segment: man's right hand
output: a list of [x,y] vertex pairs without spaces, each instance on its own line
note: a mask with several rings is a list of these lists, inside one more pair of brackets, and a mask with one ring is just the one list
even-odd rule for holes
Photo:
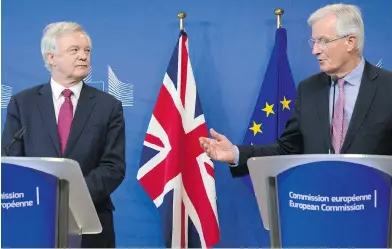
[[203,149],[212,160],[214,160],[229,163],[234,164],[235,157],[234,150],[234,145],[223,135],[218,133],[213,129],[211,127],[210,131],[212,138],[201,137],[199,138],[200,144]]

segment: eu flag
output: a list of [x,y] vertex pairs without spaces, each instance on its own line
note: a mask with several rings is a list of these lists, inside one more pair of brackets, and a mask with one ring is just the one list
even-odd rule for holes
[[[275,36],[275,44],[270,59],[261,89],[251,118],[248,125],[248,128],[243,141],[243,145],[258,145],[269,144],[275,142],[281,134],[293,110],[296,93],[296,89],[287,56],[287,31],[283,28],[277,28]],[[248,186],[253,190],[249,176],[243,178]]]

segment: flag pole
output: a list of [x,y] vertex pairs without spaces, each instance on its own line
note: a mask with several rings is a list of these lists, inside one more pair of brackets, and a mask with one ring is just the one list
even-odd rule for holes
[[177,15],[180,20],[180,30],[184,31],[184,20],[186,17],[186,13],[184,12],[179,12],[178,15]]
[[282,25],[281,17],[284,13],[284,10],[280,8],[276,8],[274,12],[277,17],[277,27],[278,29],[282,27],[282,26],[281,23]]

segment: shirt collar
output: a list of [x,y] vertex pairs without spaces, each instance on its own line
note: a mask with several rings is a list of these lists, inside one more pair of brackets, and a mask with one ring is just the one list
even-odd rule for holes
[[364,69],[365,63],[365,61],[363,57],[362,57],[360,62],[359,64],[353,71],[346,75],[343,79],[348,83],[352,85],[356,85],[360,84],[362,77]]
[[[56,100],[58,100],[61,96],[64,89],[66,89],[67,88],[58,83],[52,78],[51,79],[50,83],[51,85],[52,93]],[[68,88],[69,89],[71,90],[77,99],[79,99],[79,98],[83,84],[83,81],[80,82]]]

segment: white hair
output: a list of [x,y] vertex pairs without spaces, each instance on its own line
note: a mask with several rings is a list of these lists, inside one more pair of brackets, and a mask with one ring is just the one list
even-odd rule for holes
[[307,21],[310,26],[313,26],[314,23],[324,18],[329,15],[334,15],[336,18],[336,22],[335,26],[336,30],[338,36],[353,35],[357,38],[357,50],[361,55],[363,50],[364,44],[364,26],[362,18],[360,9],[356,6],[352,5],[340,4],[331,4],[319,9],[312,13]]
[[74,22],[55,22],[57,23],[52,23],[46,26],[43,32],[43,36],[41,40],[41,51],[45,65],[45,66],[50,72],[52,68],[47,58],[47,53],[53,53],[57,52],[57,38],[62,35],[66,34],[70,34],[78,31],[82,32],[86,35],[91,47],[91,40],[89,36],[83,29],[80,25]]

